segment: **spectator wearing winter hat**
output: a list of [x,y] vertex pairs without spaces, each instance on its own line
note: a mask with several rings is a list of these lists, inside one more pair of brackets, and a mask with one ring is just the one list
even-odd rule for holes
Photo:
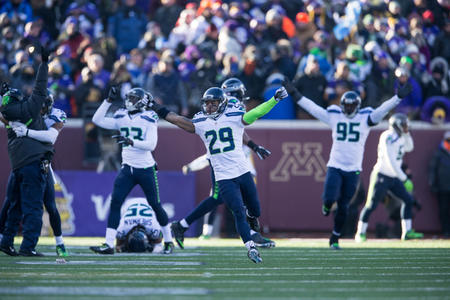
[[426,99],[433,96],[442,96],[450,98],[450,90],[449,88],[450,84],[448,76],[448,66],[447,61],[441,57],[436,57],[430,62],[431,75],[428,82],[425,87],[424,96],[425,100]]
[[403,98],[399,105],[395,108],[396,112],[400,112],[406,114],[410,119],[414,120],[419,117],[420,110],[422,103],[422,90],[420,85],[414,78],[410,76],[409,72],[406,68],[402,67],[398,67],[395,71],[396,80],[394,84],[394,90],[398,89],[401,84],[402,86],[407,82],[411,83],[412,89],[411,93],[407,96]]
[[70,15],[65,21],[62,27],[64,29],[58,38],[59,42],[60,40],[60,45],[65,45],[69,46],[70,50],[70,56],[72,59],[76,59],[78,55],[78,51],[81,45],[84,40],[88,39],[88,37],[84,35],[80,32],[79,23],[78,19]]
[[310,22],[310,20],[309,15],[305,12],[299,12],[296,16],[296,23],[295,21],[296,29],[296,38],[299,40],[300,44],[300,49],[302,53],[308,53],[306,46],[306,41],[309,39],[313,38],[314,34],[315,33],[317,29],[314,23]]
[[439,33],[436,38],[433,49],[433,53],[435,57],[438,56],[443,57],[448,63],[450,60],[450,19],[447,18],[444,26],[442,32]]
[[174,28],[180,15],[183,10],[183,8],[176,3],[176,0],[161,0],[162,6],[157,9],[154,15],[154,20],[161,25],[161,31],[165,38],[168,38],[171,32]]
[[441,96],[434,96],[425,100],[425,102],[421,110],[421,120],[432,123],[437,125],[441,125],[441,124],[450,122],[450,98],[445,97]]
[[63,66],[59,58],[54,58],[48,65],[49,70],[48,73],[48,89],[51,90],[54,97],[54,107],[62,110],[70,117],[77,116],[78,112],[77,110],[76,103],[72,99],[73,94],[75,86],[72,80],[68,74],[64,72]]
[[266,39],[272,43],[276,43],[279,39],[288,39],[287,35],[283,30],[282,26],[283,16],[278,10],[272,8],[268,11],[267,12],[265,16],[265,21],[267,26],[264,34],[265,38]]
[[[268,113],[260,119],[281,120],[289,120],[296,119],[296,105],[294,101],[290,95],[281,102]],[[266,85],[262,94],[264,101],[267,101],[272,98],[276,90],[282,86],[282,83],[285,77],[282,73],[274,72],[266,79]]]

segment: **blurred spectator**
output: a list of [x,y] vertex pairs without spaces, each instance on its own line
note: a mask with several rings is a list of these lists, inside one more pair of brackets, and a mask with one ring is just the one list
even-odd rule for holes
[[192,21],[195,17],[195,11],[192,9],[186,9],[181,11],[180,15],[177,22],[176,27],[172,29],[169,35],[168,39],[167,46],[172,49],[176,49],[180,43],[186,46],[190,32],[190,25]]
[[434,124],[439,125],[450,122],[450,99],[442,96],[434,96],[426,99],[421,111],[421,119],[424,121],[430,122]]
[[445,132],[443,140],[434,154],[429,165],[429,183],[431,190],[437,197],[439,205],[439,214],[443,236],[449,239],[450,235],[450,180],[449,182],[450,174],[450,131]]
[[126,68],[128,72],[131,77],[131,81],[132,85],[136,87],[140,87],[144,86],[146,77],[143,66],[144,60],[144,52],[139,49],[133,49],[130,53],[130,59],[128,63],[126,64]]
[[78,108],[80,117],[84,115],[85,105],[86,103],[90,104],[95,103],[101,104],[99,103],[103,100],[102,95],[102,91],[99,87],[94,84],[94,77],[92,71],[87,67],[82,69],[80,78],[82,79],[77,84],[74,93],[75,100]]
[[228,54],[232,54],[239,59],[242,52],[242,46],[237,39],[236,34],[238,26],[237,22],[233,20],[228,20],[224,25],[220,31],[218,38],[218,51],[223,57]]
[[82,42],[87,38],[80,31],[78,18],[77,20],[75,17],[68,17],[62,26],[63,30],[57,39],[60,41],[60,45],[68,45],[70,49],[70,56],[72,59],[76,59],[78,54],[78,50]]
[[[289,120],[296,119],[296,104],[290,95],[281,102],[268,113],[260,119],[271,119],[273,120],[278,119],[282,119]],[[270,99],[274,96],[276,90],[281,86],[283,81],[285,77],[280,73],[273,73],[267,78],[266,82],[266,86],[263,92],[263,97],[264,101],[268,101]]]
[[448,15],[447,18],[445,22],[445,26],[443,27],[443,31],[438,34],[434,43],[433,51],[434,56],[438,56],[443,57],[448,63],[450,60],[450,20]]
[[367,97],[365,103],[369,106],[373,107],[377,107],[383,102],[391,97],[395,79],[394,72],[393,63],[386,52],[379,50],[374,56],[374,62],[369,77],[366,81]]
[[[110,72],[104,70],[104,62],[103,58],[100,54],[94,53],[91,54],[87,56],[87,66],[90,71],[90,73],[92,76],[93,82],[100,90],[105,91],[107,91],[105,89],[110,79]],[[82,80],[83,79],[79,78],[78,77],[77,84],[79,84]]]
[[288,39],[287,35],[283,30],[282,26],[283,16],[277,9],[273,8],[269,10],[268,10],[265,16],[265,21],[267,26],[265,32],[264,31],[265,39],[271,42],[272,43],[276,43],[277,40],[282,39]]
[[173,61],[169,57],[158,62],[156,70],[149,76],[145,86],[145,89],[149,91],[154,97],[157,102],[165,105],[168,109],[185,116],[188,114],[188,109],[186,95],[182,82],[179,76],[175,71],[173,65]]
[[275,45],[272,49],[271,54],[271,58],[273,62],[273,67],[280,72],[290,80],[292,80],[296,73],[296,67],[293,61],[293,49],[291,44],[289,40],[283,39],[279,39]]
[[317,29],[316,28],[314,24],[315,23],[310,22],[310,19],[308,14],[304,12],[299,12],[296,16],[296,36],[299,40],[300,44],[300,49],[303,54],[307,53],[309,51],[306,47],[306,42],[308,39],[312,39],[313,36]]
[[108,19],[108,35],[114,37],[117,43],[117,50],[118,54],[126,53],[137,47],[141,37],[145,33],[146,29],[147,19],[145,15],[136,5],[136,0],[124,0],[124,4],[122,8]]
[[398,67],[395,71],[396,80],[394,84],[395,91],[400,85],[404,85],[407,81],[411,84],[412,88],[412,92],[407,96],[403,98],[399,105],[395,108],[396,112],[400,112],[406,114],[409,118],[413,120],[417,119],[419,115],[419,111],[422,104],[422,90],[418,82],[412,77],[410,75],[407,69],[403,67]]
[[261,51],[257,46],[253,45],[248,45],[245,49],[242,57],[240,62],[240,66],[241,72],[239,77],[246,87],[247,89],[247,94],[251,100],[259,100],[261,92],[264,88],[264,80],[271,65],[264,62]]
[[436,57],[431,61],[430,65],[431,73],[431,77],[428,82],[426,86],[425,85],[424,97],[427,98],[434,96],[442,96],[450,98],[449,84],[450,84],[448,76],[448,72],[449,70],[447,61],[440,57]]
[[178,5],[175,0],[161,0],[162,6],[157,9],[154,15],[154,20],[161,25],[161,31],[165,38],[168,38],[170,33],[175,26],[178,19],[183,8]]
[[48,87],[52,92],[54,96],[54,107],[62,110],[70,117],[78,116],[77,106],[72,100],[73,93],[75,87],[73,82],[68,73],[64,73],[63,65],[59,59],[55,57],[48,65],[49,69],[48,80]]
[[338,63],[333,79],[329,81],[324,93],[324,99],[327,103],[327,106],[334,104],[339,106],[341,97],[345,92],[350,91],[357,91],[362,99],[366,98],[365,97],[364,89],[361,82],[352,81],[349,76],[350,72],[349,68],[346,62],[342,62]]
[[[27,1],[21,0],[10,0],[3,4],[3,5],[0,9],[0,14],[6,12],[9,19],[11,19],[13,23],[18,24],[24,24],[33,21],[33,14],[32,9],[30,5]],[[23,26],[15,29],[20,33],[22,33]]]

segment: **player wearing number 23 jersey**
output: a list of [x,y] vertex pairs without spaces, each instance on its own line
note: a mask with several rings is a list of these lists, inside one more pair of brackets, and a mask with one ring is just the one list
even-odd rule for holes
[[107,100],[102,103],[93,116],[93,122],[102,128],[120,131],[120,135],[114,136],[122,147],[122,167],[114,183],[110,210],[106,232],[106,243],[98,247],[90,247],[92,251],[101,254],[113,254],[117,228],[120,220],[120,209],[126,197],[136,185],[140,185],[146,197],[148,203],[152,208],[161,227],[164,239],[164,253],[168,254],[172,252],[173,246],[172,237],[168,223],[168,217],[160,202],[156,166],[155,161],[151,153],[157,145],[157,126],[158,116],[152,111],[148,110],[148,104],[152,98],[151,94],[140,88],[131,89],[126,95],[125,102],[126,109],[119,109],[112,117],[106,117],[106,113],[111,105],[110,100],[115,95],[115,88],[113,87]]
[[285,82],[288,91],[302,108],[321,121],[325,123],[331,128],[333,141],[329,160],[327,164],[327,173],[324,187],[322,212],[325,216],[329,215],[332,204],[337,203],[337,209],[334,220],[334,227],[329,242],[331,249],[336,250],[340,249],[338,242],[341,230],[345,222],[349,203],[356,190],[359,179],[359,174],[362,169],[362,163],[365,143],[371,127],[379,123],[390,110],[400,103],[401,99],[409,94],[411,88],[408,84],[400,88],[397,94],[376,109],[368,108],[360,109],[361,99],[357,93],[352,91],[344,93],[340,101],[340,106],[332,105],[325,109],[319,106],[306,97],[302,96],[298,90],[289,82]]
[[155,103],[151,106],[159,116],[187,131],[199,135],[206,147],[219,189],[219,195],[234,215],[236,227],[248,251],[248,256],[253,262],[258,263],[262,261],[251,237],[249,225],[246,221],[244,205],[252,212],[252,216],[259,217],[260,210],[256,187],[251,174],[249,164],[242,149],[244,126],[250,124],[268,112],[281,100],[288,96],[284,86],[277,90],[273,98],[245,113],[245,108],[239,103],[229,103],[226,94],[221,88],[214,87],[205,91],[202,100],[202,111],[194,116],[192,120],[183,117],[169,111],[164,107]]

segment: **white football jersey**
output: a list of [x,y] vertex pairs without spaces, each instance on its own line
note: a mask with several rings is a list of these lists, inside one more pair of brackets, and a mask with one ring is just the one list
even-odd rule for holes
[[390,177],[397,178],[404,182],[407,178],[407,176],[401,168],[404,154],[413,150],[414,147],[412,138],[409,133],[400,136],[393,130],[389,129],[381,133],[378,146],[378,156],[377,161],[374,167],[374,171]]
[[145,227],[147,235],[154,239],[158,239],[160,236],[161,228],[156,218],[154,211],[148,203],[146,199],[147,198],[140,197],[136,198],[128,198],[124,203],[121,208],[121,217],[119,225],[117,229],[117,238],[120,239],[126,236],[131,229],[137,225],[141,225]]
[[[158,115],[153,111],[146,111],[132,115],[130,115],[126,109],[119,109],[114,114],[113,118],[116,120],[117,128],[123,136],[140,141],[148,140],[152,139],[155,146],[157,142],[157,129]],[[133,146],[124,146],[122,150],[122,163],[137,168],[148,168],[156,164],[151,151],[137,148]]]
[[239,103],[228,103],[223,113],[216,119],[211,118],[207,116],[202,112],[197,113],[192,120],[195,127],[195,133],[199,135],[206,147],[211,164],[214,170],[216,181],[235,178],[250,171],[250,166],[243,150],[243,143],[244,125],[242,122],[242,115],[245,114],[245,108]]
[[371,128],[368,124],[368,117],[373,110],[372,108],[366,108],[359,110],[357,114],[351,119],[345,116],[340,106],[332,105],[326,109],[328,116],[328,122],[326,122],[332,130],[332,139],[333,141],[329,159],[327,166],[337,168],[346,171],[362,171],[362,163],[366,140]]
[[253,176],[255,176],[257,175],[252,154],[252,150],[246,145],[243,145],[243,150],[246,157],[249,163],[250,171]]
[[56,108],[52,108],[51,112],[44,117],[44,121],[47,127],[48,129],[56,123],[65,123],[67,118],[66,114],[65,112],[61,110]]

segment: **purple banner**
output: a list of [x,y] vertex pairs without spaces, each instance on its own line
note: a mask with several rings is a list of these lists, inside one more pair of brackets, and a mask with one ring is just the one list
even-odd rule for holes
[[[99,174],[93,171],[57,171],[56,174],[59,183],[56,187],[56,202],[61,215],[63,234],[75,236],[103,236],[105,233],[111,200],[111,196],[113,185],[117,172],[106,172]],[[164,171],[159,171],[158,177],[160,196],[163,206],[167,213],[170,220],[177,220],[183,218],[191,211],[195,204],[195,174],[184,175],[180,172]],[[137,185],[132,191],[128,197],[145,197],[141,188]],[[193,236],[195,229],[194,227],[187,232],[186,236]]]

